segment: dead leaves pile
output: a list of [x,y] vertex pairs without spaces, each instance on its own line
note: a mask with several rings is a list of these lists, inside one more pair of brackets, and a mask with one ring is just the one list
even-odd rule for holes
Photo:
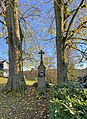
[[29,91],[24,94],[26,95],[21,95],[19,94],[15,97],[12,96],[12,94],[4,95],[1,93],[0,94],[0,119],[47,119],[48,115],[48,109],[50,98],[50,94],[47,93],[47,94],[40,96],[34,91],[32,91],[32,88],[29,88]]

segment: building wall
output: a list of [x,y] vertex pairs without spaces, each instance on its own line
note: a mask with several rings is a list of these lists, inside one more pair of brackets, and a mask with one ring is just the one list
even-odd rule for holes
[[5,69],[9,69],[9,64],[5,61],[3,64],[3,71]]
[[2,76],[4,77],[8,77],[9,75],[9,71],[3,71]]
[[3,74],[2,72],[3,77],[8,77],[9,75],[9,64],[5,61],[3,64]]

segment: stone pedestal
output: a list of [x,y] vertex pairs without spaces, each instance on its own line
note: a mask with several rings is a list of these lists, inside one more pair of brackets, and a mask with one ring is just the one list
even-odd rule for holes
[[45,77],[38,77],[38,87],[37,88],[38,92],[44,92],[45,90]]
[[40,64],[38,68],[38,86],[37,90],[40,92],[44,92],[45,90],[45,66],[43,64],[42,56],[43,52],[42,51],[40,52],[41,56],[41,60]]
[[43,86],[45,87],[45,77],[38,77],[38,87]]

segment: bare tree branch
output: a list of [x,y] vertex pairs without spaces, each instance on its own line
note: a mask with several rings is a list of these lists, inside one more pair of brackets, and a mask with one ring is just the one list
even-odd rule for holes
[[75,37],[69,39],[73,39],[80,40],[87,41],[87,38]]
[[82,0],[74,14],[69,24],[66,34],[66,39],[68,35],[68,33],[73,22],[75,18],[75,17],[77,14],[84,1],[85,0]]
[[68,41],[76,32],[77,34],[78,30],[82,28],[84,24],[87,24],[87,21],[85,21],[79,25],[78,26],[73,32],[67,39]]
[[78,51],[85,56],[87,56],[87,55],[86,51],[87,49],[84,51],[82,51],[79,49],[72,46],[72,44],[70,45],[71,44],[66,44],[66,46],[68,46],[70,48],[74,49]]

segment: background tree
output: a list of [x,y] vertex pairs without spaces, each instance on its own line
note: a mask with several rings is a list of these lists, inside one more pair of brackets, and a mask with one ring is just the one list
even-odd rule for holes
[[79,51],[80,51],[78,48],[74,47],[73,46],[68,43],[70,43],[73,41],[71,40],[72,38],[76,40],[76,39],[73,37],[78,35],[77,34],[81,32],[81,30],[85,27],[83,27],[87,22],[87,20],[83,20],[83,21],[81,24],[80,21],[76,28],[75,27],[74,25],[74,30],[71,29],[73,25],[74,23],[75,25],[75,21],[74,21],[76,17],[79,12],[79,10],[83,8],[84,7],[86,7],[85,3],[84,5],[85,0],[81,0],[81,1],[78,6],[79,7],[76,7],[73,11],[69,11],[68,6],[69,8],[69,6],[72,1],[68,0],[67,1],[61,0],[55,0],[54,3],[55,21],[56,19],[56,43],[57,59],[57,80],[58,82],[65,81],[67,78],[67,64],[65,62],[65,50],[68,45],[69,49],[71,46],[74,50],[75,49]]

